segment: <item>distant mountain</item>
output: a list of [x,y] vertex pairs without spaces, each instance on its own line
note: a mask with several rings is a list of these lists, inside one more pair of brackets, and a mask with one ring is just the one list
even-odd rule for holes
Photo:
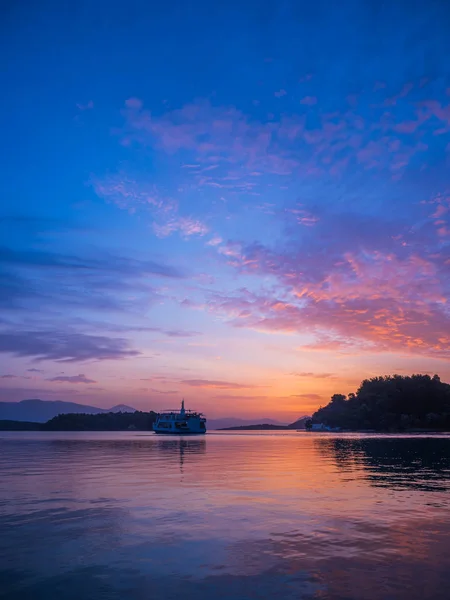
[[287,430],[290,428],[285,425],[276,425],[264,423],[264,424],[247,425],[241,426],[235,426],[223,428],[220,430],[225,431],[253,431],[266,430],[270,431],[275,430]]
[[290,429],[303,429],[305,428],[305,424],[307,420],[311,419],[311,417],[307,416],[303,416],[294,422],[288,425],[289,430]]
[[271,423],[266,420],[258,424],[235,425],[219,428],[225,430],[290,430],[305,429],[305,423],[310,417],[305,416],[290,424],[284,425]]
[[26,421],[31,422],[44,423],[60,414],[75,413],[95,414],[113,412],[135,412],[136,409],[125,405],[118,405],[108,409],[104,409],[96,407],[72,402],[56,401],[45,401],[38,399],[30,399],[17,402],[0,402],[0,420]]
[[111,412],[115,413],[122,412],[136,412],[136,409],[132,407],[122,404],[114,406],[112,408],[108,409],[101,409],[103,413],[104,412]]
[[222,429],[231,427],[235,427],[252,426],[261,423],[269,424],[274,425],[284,425],[284,424],[272,419],[264,418],[257,418],[250,420],[235,418],[229,418],[207,419],[207,425],[208,429],[213,430]]

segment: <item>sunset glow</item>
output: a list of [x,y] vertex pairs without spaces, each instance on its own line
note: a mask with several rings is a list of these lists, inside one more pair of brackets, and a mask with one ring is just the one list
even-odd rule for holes
[[[403,2],[388,3],[372,14],[370,2],[327,3],[327,11],[296,11],[296,3],[275,5],[267,16],[259,3],[218,3],[217,11],[160,5],[157,12],[144,3],[129,14],[125,29],[123,10],[98,3],[87,12],[65,12],[57,2],[49,12],[31,4],[27,16],[13,2],[5,17],[1,42],[15,57],[3,78],[2,117],[1,291],[0,346],[0,401],[16,401],[28,398],[68,400],[105,408],[121,403],[146,411],[178,406],[180,400],[212,417],[272,418],[287,423],[326,404],[332,394],[354,392],[363,378],[390,373],[438,373],[443,381],[450,381],[450,103],[448,9],[437,2],[432,16],[404,10]],[[433,35],[423,33],[433,19]]]

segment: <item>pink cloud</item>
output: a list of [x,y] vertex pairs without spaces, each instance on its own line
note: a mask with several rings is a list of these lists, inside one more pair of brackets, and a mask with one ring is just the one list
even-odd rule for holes
[[295,394],[290,396],[294,398],[299,398],[311,400],[319,400],[323,399],[323,396],[320,395],[315,393],[307,393],[303,394]]
[[304,372],[293,372],[295,373],[291,373],[297,377],[298,377],[310,379],[324,379],[335,378],[336,376],[332,373],[326,373]]
[[135,210],[138,208],[154,208],[164,212],[171,212],[177,209],[177,205],[176,201],[170,198],[162,196],[155,185],[144,182],[135,177],[129,175],[123,171],[119,171],[118,173],[101,178],[91,177],[91,183],[97,195],[108,201],[113,202],[122,209]]
[[192,380],[184,380],[179,383],[194,387],[213,389],[246,389],[262,387],[257,385],[247,384],[243,384],[231,382],[213,380],[196,379]]
[[193,236],[205,236],[209,229],[201,220],[191,217],[180,216],[177,202],[171,198],[161,195],[156,186],[133,178],[122,172],[108,176],[102,179],[92,178],[92,184],[97,195],[115,203],[118,207],[133,213],[140,209],[149,211],[154,220],[153,229],[158,237],[166,237],[176,232],[187,238]]
[[223,240],[218,236],[216,236],[212,238],[207,242],[208,247],[209,246],[217,246],[221,244]]
[[137,98],[133,97],[131,97],[125,101],[125,104],[127,108],[139,110],[143,107],[143,101]]
[[203,236],[208,233],[208,229],[205,224],[198,220],[187,217],[176,217],[162,224],[154,223],[153,228],[158,237],[166,237],[175,232],[179,232],[183,237],[188,237],[196,235],[199,236]]
[[300,102],[300,103],[304,105],[312,106],[316,104],[317,104],[317,98],[313,96],[307,96],[301,99]]
[[[300,174],[314,177],[325,173],[341,177],[345,171],[356,168],[386,170],[398,178],[415,157],[429,150],[422,139],[424,135],[442,130],[431,117],[450,122],[450,108],[432,100],[415,103],[416,116],[405,119],[405,102],[413,87],[410,83],[404,85],[397,95],[386,100],[385,105],[375,104],[369,125],[365,113],[358,113],[366,107],[362,100],[344,111],[337,111],[320,115],[320,124],[314,131],[305,127],[305,115],[282,116],[278,121],[272,117],[265,121],[252,118],[233,106],[213,106],[208,100],[199,100],[157,116],[144,109],[141,102],[128,101],[124,111],[125,125],[122,131],[122,139],[158,149],[170,155],[182,152],[190,154],[188,165],[201,165],[191,171],[199,186],[206,186],[238,193],[249,189],[249,174],[257,171],[281,176]],[[318,98],[314,96],[305,96],[300,102],[313,110]],[[229,179],[231,172],[240,174]],[[413,134],[413,139],[404,138]]]
[[[450,290],[449,279],[450,258],[439,245],[441,239],[450,234],[450,226],[440,224],[437,237],[433,228],[434,217],[422,226],[423,230],[396,236],[387,222],[347,220],[340,222],[335,216],[318,222],[314,237],[301,238],[297,248],[292,244],[284,251],[275,251],[258,244],[247,246],[237,243],[222,250],[229,264],[241,272],[274,278],[276,282],[272,291],[252,292],[242,289],[234,294],[210,296],[208,307],[235,327],[243,327],[270,333],[296,334],[313,336],[315,341],[305,344],[305,348],[320,350],[340,349],[347,353],[369,351],[414,352],[431,356],[450,356],[450,317],[447,307]],[[327,240],[326,253],[321,249],[320,240]]]
[[79,383],[86,384],[93,384],[97,383],[96,381],[88,378],[83,374],[81,374],[74,376],[59,376],[48,379],[48,381],[55,382],[61,382],[79,384]]
[[412,83],[406,83],[402,88],[398,94],[389,98],[388,98],[384,101],[385,106],[395,106],[399,100],[405,97],[410,93],[413,88],[414,87]]

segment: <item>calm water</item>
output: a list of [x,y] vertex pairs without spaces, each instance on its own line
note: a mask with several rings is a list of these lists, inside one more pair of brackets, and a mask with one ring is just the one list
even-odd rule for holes
[[9,599],[190,599],[305,598],[358,600],[450,598],[450,437],[338,436],[289,432],[234,434],[209,433],[203,438],[169,439],[143,433],[0,433],[0,596]]

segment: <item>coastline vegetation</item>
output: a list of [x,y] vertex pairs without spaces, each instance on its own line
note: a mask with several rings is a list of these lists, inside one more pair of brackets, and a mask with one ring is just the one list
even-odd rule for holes
[[19,431],[19,430],[50,431],[119,431],[130,430],[147,431],[152,429],[152,425],[156,418],[156,413],[152,411],[148,412],[136,411],[132,413],[124,412],[114,412],[94,414],[78,413],[71,413],[61,414],[44,423],[35,423],[15,421],[0,420],[0,430]]
[[[328,404],[315,412],[311,418],[305,416],[286,426],[267,424],[258,424],[225,428],[229,430],[267,430],[311,428],[315,424],[322,424],[332,429],[356,431],[437,431],[450,431],[450,385],[441,381],[438,375],[417,375],[408,376],[392,375],[364,379],[356,392],[346,395],[334,394]],[[0,420],[0,430],[19,431],[33,430],[38,431],[118,431],[131,430],[150,431],[158,413],[137,411],[136,412],[114,412],[94,414],[74,413],[61,414],[44,423]]]
[[438,375],[414,375],[410,376],[390,375],[363,380],[356,393],[351,393],[347,396],[340,394],[333,395],[329,404],[314,413],[310,424],[321,423],[329,427],[353,430],[397,431],[416,430],[450,431],[450,385],[442,382]]

